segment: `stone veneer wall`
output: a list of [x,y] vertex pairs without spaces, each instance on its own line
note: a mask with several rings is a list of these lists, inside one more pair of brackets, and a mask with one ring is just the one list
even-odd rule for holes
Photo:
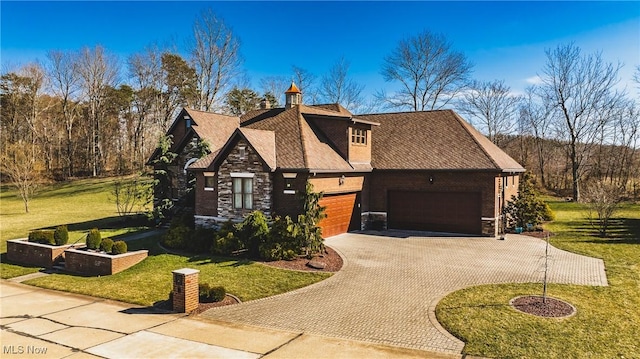
[[[272,213],[272,187],[271,173],[265,170],[265,165],[253,148],[244,139],[240,139],[235,145],[221,164],[218,171],[218,216],[227,219],[241,219],[252,211],[259,210],[269,217]],[[253,209],[234,209],[233,203],[232,180],[231,173],[250,173],[254,174],[253,181]],[[245,157],[241,159],[240,154],[239,147],[245,147]]]
[[[26,239],[20,239],[16,240],[7,240],[7,256],[8,260],[17,263],[48,268],[51,268],[59,260],[63,259],[65,251],[74,245],[70,244],[59,246],[54,246],[31,242]],[[84,244],[77,244],[74,246],[79,247],[84,246]]]
[[148,250],[144,250],[134,251],[116,255],[113,255],[82,250],[68,249],[65,253],[65,270],[71,272],[92,275],[111,275],[127,269],[145,259],[148,255]]

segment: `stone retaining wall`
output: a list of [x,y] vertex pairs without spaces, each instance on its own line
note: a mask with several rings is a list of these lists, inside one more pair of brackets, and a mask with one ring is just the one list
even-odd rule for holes
[[111,275],[127,269],[145,259],[148,255],[148,250],[144,250],[129,252],[123,254],[113,255],[83,250],[69,249],[65,252],[65,270],[76,273],[91,275]]

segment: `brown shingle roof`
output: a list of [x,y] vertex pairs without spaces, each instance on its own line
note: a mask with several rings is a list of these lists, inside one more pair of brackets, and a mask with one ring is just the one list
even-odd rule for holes
[[273,131],[259,130],[247,128],[238,129],[264,161],[271,170],[275,170],[277,166],[276,157],[275,132]]
[[184,109],[189,114],[193,121],[192,128],[200,138],[206,141],[209,145],[211,151],[215,151],[221,148],[226,142],[229,137],[239,126],[240,120],[238,117],[222,115],[218,114],[190,109]]
[[435,111],[360,115],[359,118],[380,123],[380,126],[372,126],[372,166],[377,169],[422,169],[445,170],[489,170],[512,171],[516,172],[525,170],[519,164],[478,132],[452,110],[439,110]]
[[311,127],[305,118],[302,112],[312,112],[317,115],[330,116],[337,116],[338,112],[321,109],[309,110],[308,106],[301,105],[279,112],[276,116],[264,118],[258,121],[247,121],[242,125],[249,128],[263,130],[273,131],[275,136],[277,167],[289,169],[308,169],[312,171],[349,171],[354,170],[330,145],[326,140],[321,140],[316,132]]

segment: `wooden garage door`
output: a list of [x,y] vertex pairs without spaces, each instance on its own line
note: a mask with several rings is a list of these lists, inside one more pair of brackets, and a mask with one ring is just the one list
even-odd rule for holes
[[325,207],[326,218],[321,221],[319,225],[322,229],[322,236],[325,238],[339,234],[345,233],[354,227],[357,217],[357,221],[359,224],[359,210],[357,200],[357,193],[348,193],[350,194],[326,195],[319,201],[320,205]]
[[388,228],[474,234],[481,234],[481,194],[473,192],[426,192],[404,191],[390,191],[388,198]]

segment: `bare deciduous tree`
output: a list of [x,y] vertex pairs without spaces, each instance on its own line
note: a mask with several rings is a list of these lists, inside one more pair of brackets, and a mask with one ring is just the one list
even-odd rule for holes
[[267,98],[269,93],[273,97],[273,101],[269,98],[272,107],[279,107],[280,103],[285,91],[291,83],[283,76],[268,76],[260,79],[260,87]]
[[65,159],[66,163],[65,174],[68,176],[74,176],[74,163],[75,149],[73,135],[73,131],[76,120],[78,116],[78,103],[77,94],[79,90],[79,84],[80,80],[77,68],[77,54],[72,52],[54,51],[47,52],[48,64],[48,75],[50,82],[50,86],[54,94],[59,98],[63,123],[65,131]]
[[453,50],[451,45],[444,35],[423,31],[417,35],[401,40],[392,53],[384,58],[384,62],[381,72],[385,80],[389,82],[398,82],[401,86],[396,92],[390,95],[379,93],[378,97],[383,98],[392,108],[408,109],[419,111],[438,109],[448,104],[467,85],[472,66],[463,53]]
[[40,177],[40,173],[42,162],[37,151],[38,147],[20,141],[7,146],[6,154],[3,154],[0,158],[0,170],[9,177],[11,182],[17,189],[23,201],[25,213],[29,213],[29,202],[37,187]]
[[551,150],[550,145],[552,115],[553,106],[547,103],[540,103],[536,94],[536,87],[532,86],[526,89],[520,107],[520,116],[521,126],[529,131],[532,136],[537,159],[541,183],[543,187],[547,187],[546,169]]
[[599,180],[592,183],[586,187],[585,194],[585,201],[589,210],[588,217],[591,223],[597,228],[598,232],[601,237],[606,237],[607,232],[611,219],[620,206],[622,192],[621,187],[616,184],[606,181]]
[[199,91],[197,106],[203,111],[211,111],[222,105],[221,100],[223,94],[236,74],[240,64],[239,43],[229,27],[209,9],[203,12],[195,22],[193,28],[194,36],[191,48],[192,61],[197,75],[197,87]]
[[319,97],[318,90],[315,85],[316,80],[317,76],[305,69],[298,66],[293,65],[291,68],[293,73],[293,80],[296,84],[302,93],[303,97],[303,102],[311,104],[315,104],[319,102]]
[[328,73],[322,76],[320,82],[319,94],[322,101],[329,103],[339,103],[349,110],[354,111],[358,109],[364,103],[361,94],[364,87],[348,77],[349,62],[341,57],[331,68]]
[[497,80],[488,82],[474,81],[470,84],[469,90],[464,93],[460,103],[459,110],[470,117],[471,121],[480,127],[480,130],[485,132],[490,140],[500,147],[501,141],[504,137],[499,135],[506,135],[511,134],[516,124],[515,117],[520,102],[522,98],[511,93],[510,87],[504,84],[504,81]]
[[107,52],[102,46],[97,46],[93,49],[87,48],[82,48],[78,63],[78,70],[81,80],[81,85],[85,101],[87,101],[89,122],[91,128],[89,141],[91,157],[91,170],[93,176],[97,176],[102,171],[103,165],[103,156],[101,138],[101,128],[103,120],[102,108],[106,94],[107,88],[115,86],[119,69],[118,59],[115,56]]
[[559,133],[566,135],[567,150],[571,163],[573,199],[580,200],[580,181],[584,171],[583,165],[593,147],[597,143],[596,139],[610,114],[622,97],[614,88],[618,81],[618,74],[621,64],[605,63],[600,53],[589,55],[583,55],[579,47],[572,44],[558,46],[556,49],[546,51],[547,61],[543,70],[541,90],[544,99],[554,105]]

